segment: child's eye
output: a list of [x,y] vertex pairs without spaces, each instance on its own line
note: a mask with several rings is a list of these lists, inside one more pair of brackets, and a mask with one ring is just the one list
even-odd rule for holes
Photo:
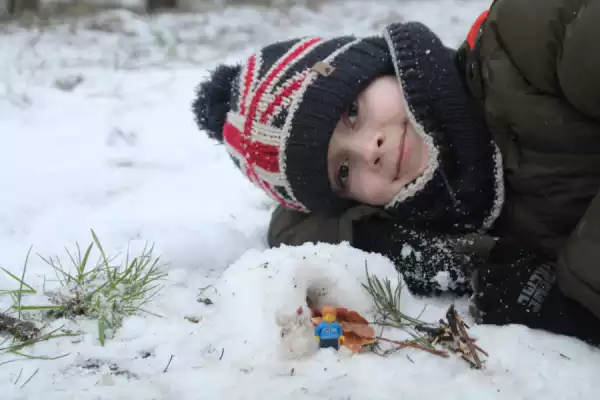
[[357,100],[353,101],[349,108],[347,113],[348,119],[351,125],[354,126],[356,119],[358,115],[358,105]]
[[344,160],[340,166],[338,172],[337,176],[337,180],[339,187],[343,190],[347,189],[348,185],[349,173],[349,169],[348,160]]

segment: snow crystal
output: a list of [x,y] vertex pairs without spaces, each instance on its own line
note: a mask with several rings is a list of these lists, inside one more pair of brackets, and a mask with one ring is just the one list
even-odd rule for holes
[[414,249],[413,247],[407,244],[403,244],[401,252],[401,257],[404,259],[410,259],[412,255],[413,256],[415,257],[416,261],[421,261],[422,259],[422,254]]

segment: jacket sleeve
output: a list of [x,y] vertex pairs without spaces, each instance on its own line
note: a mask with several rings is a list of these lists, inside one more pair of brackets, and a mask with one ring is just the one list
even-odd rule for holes
[[[600,56],[597,47],[597,43],[600,36],[600,2],[593,0],[496,0],[490,9],[489,22],[485,29],[493,30],[507,52],[510,60],[527,83],[540,91],[540,95],[547,94],[564,96],[567,102],[580,112],[590,117],[600,120]],[[501,61],[492,60],[495,64]]]
[[336,216],[330,215],[306,214],[278,206],[273,213],[268,232],[268,243],[270,247],[276,247],[282,244],[294,246],[309,242],[339,243],[346,240],[354,247],[367,252],[382,254],[391,260],[402,275],[408,288],[415,295],[432,295],[450,292],[462,295],[471,291],[468,276],[474,265],[473,261],[484,256],[493,244],[489,239],[469,236],[451,237],[424,231],[413,231],[391,220],[379,209],[363,206],[356,207]]
[[352,245],[354,241],[353,228],[354,222],[366,216],[383,213],[380,209],[364,206],[354,207],[338,215],[309,214],[288,209],[279,205],[273,212],[268,230],[267,240],[270,247],[276,247],[282,244],[296,246],[308,242],[316,243],[320,242],[333,244],[347,241]]
[[559,257],[557,272],[557,279],[559,286],[565,295],[577,301],[600,318],[600,192],[590,204],[585,214],[571,235]]
[[558,77],[561,88],[566,98],[576,109],[590,117],[600,120],[600,53],[597,46],[600,35],[600,1],[581,1],[582,5],[576,16],[565,28],[565,36],[563,42],[562,53],[559,59],[558,68]]

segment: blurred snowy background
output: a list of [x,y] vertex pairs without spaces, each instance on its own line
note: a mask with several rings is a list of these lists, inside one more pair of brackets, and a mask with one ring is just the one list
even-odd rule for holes
[[[84,319],[53,321],[49,329],[65,326],[81,335],[42,342],[26,349],[29,356],[41,357],[65,356],[56,360],[32,359],[0,350],[0,399],[219,399],[270,398],[372,399],[420,398],[501,399],[597,399],[600,354],[583,343],[518,327],[475,327],[473,331],[490,355],[486,371],[474,371],[459,359],[444,360],[417,350],[405,350],[385,359],[370,353],[352,356],[327,352],[289,361],[277,354],[280,329],[303,301],[308,287],[326,286],[331,301],[351,306],[368,315],[371,307],[360,286],[366,259],[374,271],[396,277],[388,260],[343,246],[311,246],[266,250],[266,231],[273,203],[243,178],[221,148],[196,129],[190,107],[196,84],[219,62],[236,63],[262,44],[302,35],[373,34],[394,20],[420,20],[437,32],[449,47],[460,44],[475,18],[489,6],[490,0],[268,1],[178,0],[179,9],[146,14],[146,2],[131,0],[121,2],[128,8],[107,7],[107,1],[39,1],[39,12],[8,16],[8,0],[0,0],[0,81],[0,265],[20,278],[27,252],[33,245],[24,280],[38,292],[27,299],[34,305],[49,301],[43,293],[58,284],[50,267],[37,255],[66,257],[63,247],[87,246],[93,228],[109,253],[151,242],[167,264],[165,287],[146,308],[163,318],[145,314],[126,318],[122,328],[101,347],[95,323]],[[448,304],[407,296],[405,309],[416,314],[429,305],[425,318],[439,320]],[[1,291],[15,288],[15,280],[0,272],[0,310],[10,309],[13,299]],[[199,291],[210,284],[208,293]]]

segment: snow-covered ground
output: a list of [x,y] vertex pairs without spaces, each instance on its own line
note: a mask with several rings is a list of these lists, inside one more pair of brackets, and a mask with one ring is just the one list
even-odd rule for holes
[[[236,62],[261,44],[299,35],[377,32],[385,23],[402,18],[421,20],[438,32],[450,47],[457,44],[489,0],[444,0],[436,1],[345,2],[326,6],[318,12],[297,8],[287,11],[241,8],[200,15],[163,15],[148,19],[117,11],[88,19],[25,30],[14,25],[0,25],[0,266],[20,275],[29,246],[34,246],[25,280],[39,290],[52,285],[53,271],[35,254],[64,256],[63,247],[89,243],[92,228],[110,253],[151,241],[169,266],[166,287],[148,308],[163,317],[144,315],[127,318],[122,329],[102,348],[92,321],[55,321],[88,332],[81,338],[55,339],[27,349],[33,355],[50,357],[70,353],[57,361],[28,359],[10,355],[0,356],[1,399],[253,399],[257,398],[384,399],[412,398],[479,399],[597,399],[600,352],[577,341],[519,327],[473,327],[472,332],[490,354],[485,371],[473,370],[456,358],[442,359],[418,350],[404,350],[384,359],[372,353],[353,355],[323,351],[315,353],[309,321],[294,314],[308,292],[324,294],[323,302],[336,303],[371,315],[371,302],[359,284],[363,281],[365,260],[374,274],[395,278],[393,267],[384,257],[364,254],[347,246],[312,246],[267,250],[265,235],[273,203],[242,177],[222,149],[197,130],[189,108],[196,83],[218,62]],[[428,304],[424,319],[435,321],[441,317],[449,302],[413,298],[404,293],[405,312],[416,315]],[[203,294],[213,301],[212,306],[197,301],[199,289],[211,285]],[[0,290],[15,285],[6,275],[0,274]],[[0,298],[2,311],[11,304],[7,295]],[[191,315],[200,319],[196,325],[183,318]],[[293,331],[281,341],[282,327]],[[19,387],[37,370],[35,375],[23,388]]]

